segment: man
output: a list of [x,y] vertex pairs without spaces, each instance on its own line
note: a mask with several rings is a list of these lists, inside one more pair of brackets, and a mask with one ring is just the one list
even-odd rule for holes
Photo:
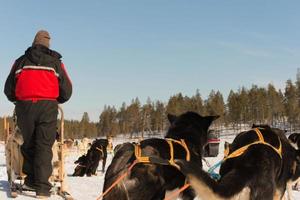
[[61,55],[57,52],[49,49],[50,43],[50,34],[46,31],[42,30],[37,32],[31,47],[26,50],[24,55],[17,59],[14,64],[6,81],[4,91],[9,101],[14,102],[16,106],[17,124],[21,131],[24,141],[21,151],[24,158],[23,169],[22,169],[26,176],[24,185],[35,189],[37,198],[49,197],[50,193],[51,185],[48,180],[52,172],[51,160],[53,155],[51,149],[56,137],[56,132],[58,109],[58,103],[64,103],[70,99],[72,92],[72,85],[70,80],[61,61]]

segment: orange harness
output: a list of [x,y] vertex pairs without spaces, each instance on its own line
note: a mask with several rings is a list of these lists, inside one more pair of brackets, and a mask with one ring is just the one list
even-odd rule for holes
[[[97,198],[97,200],[101,199],[106,195],[120,182],[125,178],[136,164],[141,163],[151,163],[150,158],[149,156],[142,156],[142,150],[139,143],[138,144],[134,144],[134,151],[136,159],[134,161],[128,168],[124,173],[119,176],[117,180],[114,181],[112,185]],[[168,138],[164,139],[166,140],[169,146],[170,150],[170,156],[169,163],[179,169],[179,166],[176,165],[174,161],[174,150],[173,143],[175,143],[179,144],[185,149],[186,153],[186,160],[190,162],[190,152],[184,140],[182,139],[179,141],[174,139]],[[171,197],[172,197],[183,191],[188,188],[191,185],[187,183],[174,193]],[[166,197],[165,200],[170,200],[170,198]]]
[[263,136],[259,128],[255,128],[254,130],[256,133],[258,137],[258,141],[253,142],[240,148],[236,150],[230,154],[229,153],[229,147],[227,147],[224,151],[224,157],[223,161],[227,160],[228,159],[237,157],[242,155],[250,146],[258,144],[262,144],[270,147],[278,154],[281,159],[282,159],[282,146],[280,138],[278,136],[279,144],[279,148],[276,148],[270,144],[266,142],[265,141]]
[[[169,138],[164,139],[166,140],[169,146],[170,150],[170,157],[169,161],[170,165],[177,166],[175,163],[174,158],[174,148],[173,144],[175,143],[180,145],[185,149],[186,153],[186,161],[190,161],[190,152],[184,140],[183,139],[179,140],[181,141]],[[134,144],[135,154],[136,159],[138,163],[151,163],[150,161],[150,157],[148,156],[142,156],[142,150],[140,146],[140,144]]]

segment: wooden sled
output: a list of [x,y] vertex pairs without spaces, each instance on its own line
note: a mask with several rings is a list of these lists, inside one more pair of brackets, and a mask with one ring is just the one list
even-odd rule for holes
[[[7,172],[10,189],[10,196],[15,199],[21,193],[29,191],[33,192],[34,191],[23,187],[24,180],[26,175],[22,173],[23,158],[20,148],[23,142],[23,140],[20,131],[17,126],[16,120],[17,120],[15,113],[14,112],[13,119],[13,126],[10,128],[7,118],[4,118],[5,146],[6,163],[7,167]],[[57,153],[58,161],[55,162],[58,168],[58,173],[53,173],[49,180],[53,183],[53,187],[51,190],[52,193],[60,196],[64,199],[69,200],[73,200],[72,196],[66,191],[66,185],[64,165],[65,150],[64,145],[64,115],[63,110],[59,105],[58,109],[60,114],[59,139],[56,143],[55,146],[57,150],[53,151],[53,155]],[[55,150],[54,146],[52,150]]]

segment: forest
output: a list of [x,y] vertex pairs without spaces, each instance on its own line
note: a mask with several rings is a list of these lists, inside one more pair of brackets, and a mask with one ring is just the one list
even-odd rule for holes
[[[65,137],[70,138],[77,139],[85,137],[93,138],[97,137],[114,136],[125,133],[130,134],[131,137],[142,137],[146,134],[154,135],[163,132],[168,128],[167,113],[178,115],[187,111],[195,111],[202,115],[219,115],[220,117],[214,124],[215,127],[230,127],[236,130],[243,125],[260,124],[268,124],[274,127],[283,128],[291,132],[300,129],[300,76],[299,72],[295,83],[291,80],[286,81],[284,90],[276,89],[274,85],[270,83],[267,87],[261,87],[254,85],[250,88],[242,87],[236,91],[231,90],[226,101],[220,91],[212,90],[206,99],[203,99],[198,89],[193,96],[186,96],[181,93],[175,94],[169,98],[168,102],[163,102],[159,100],[152,101],[149,97],[144,105],[138,98],[133,99],[130,104],[123,103],[120,108],[110,105],[105,105],[99,116],[98,122],[94,122],[90,121],[88,113],[84,112],[81,120],[65,120]],[[0,139],[4,140],[4,129],[3,116],[0,119]],[[8,117],[8,121],[12,124],[12,117]]]

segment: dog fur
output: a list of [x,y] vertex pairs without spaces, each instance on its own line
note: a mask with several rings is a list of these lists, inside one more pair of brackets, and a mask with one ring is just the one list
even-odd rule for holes
[[[220,168],[221,179],[217,181],[213,180],[206,172],[199,168],[196,164],[187,162],[182,160],[177,162],[181,169],[187,176],[192,186],[196,191],[199,197],[204,200],[209,200],[214,199],[218,200],[229,199],[233,199],[243,193],[246,188],[249,188],[249,196],[245,195],[245,199],[258,200],[265,200],[282,199],[288,182],[300,176],[300,163],[298,160],[300,157],[300,153],[290,145],[284,131],[266,126],[264,124],[263,129],[260,130],[266,142],[277,148],[279,147],[279,139],[282,145],[282,158],[269,146],[261,144],[251,145],[241,156],[229,159],[223,162]],[[243,146],[251,143],[257,140],[257,136],[254,130],[250,130],[237,135],[232,144],[229,145],[229,154]]]
[[23,176],[24,177],[25,176],[22,172],[23,157],[20,150],[20,147],[23,143],[23,138],[18,128],[16,128],[16,130],[8,135],[7,142],[5,147],[6,163],[8,179],[10,181],[14,181],[15,179],[19,179]]
[[107,137],[108,141],[107,152],[109,153],[113,153],[114,152],[113,141],[112,137]]
[[294,147],[298,149],[300,148],[300,133],[292,133],[291,136],[290,134],[288,138],[292,144],[296,146]]
[[[293,187],[294,188],[299,190],[300,184],[300,178],[295,176],[293,179],[288,182],[287,187],[288,199],[292,200],[293,199],[292,194]],[[300,148],[300,133],[292,133],[288,138],[291,143],[295,148],[299,150]],[[300,163],[300,160],[299,161]]]
[[86,137],[83,138],[79,141],[76,142],[77,150],[78,155],[85,155],[90,147],[90,139]]
[[[164,199],[166,191],[178,188],[184,185],[186,177],[176,168],[170,165],[163,165],[152,163],[137,163],[132,169],[127,176],[112,189],[108,194],[103,197],[103,200],[141,200],[157,200]],[[197,164],[198,168],[202,168],[202,148],[207,142],[208,129],[211,124],[218,116],[211,116],[203,117],[196,113],[192,112],[188,112],[178,116],[168,115],[168,118],[171,125],[165,137],[177,140],[184,139],[190,152],[191,158]],[[134,152],[134,146],[131,142],[116,146],[115,155],[106,173],[103,192],[113,184],[113,182],[123,174],[127,172],[128,168],[136,159]],[[165,139],[153,138],[144,140],[139,142],[142,152],[142,156],[157,157],[163,160],[170,160],[170,147]],[[186,158],[186,151],[181,145],[174,143],[174,158],[180,159]],[[187,189],[181,195],[183,200],[193,200],[195,196],[193,189]]]
[[102,160],[102,172],[106,171],[105,170],[106,161],[107,157],[107,152],[108,140],[106,139],[96,139],[92,144],[86,155],[82,155],[73,163],[77,164],[77,165],[74,171],[73,176],[84,176],[85,174],[88,176],[96,175],[96,171],[98,167],[100,160]]

